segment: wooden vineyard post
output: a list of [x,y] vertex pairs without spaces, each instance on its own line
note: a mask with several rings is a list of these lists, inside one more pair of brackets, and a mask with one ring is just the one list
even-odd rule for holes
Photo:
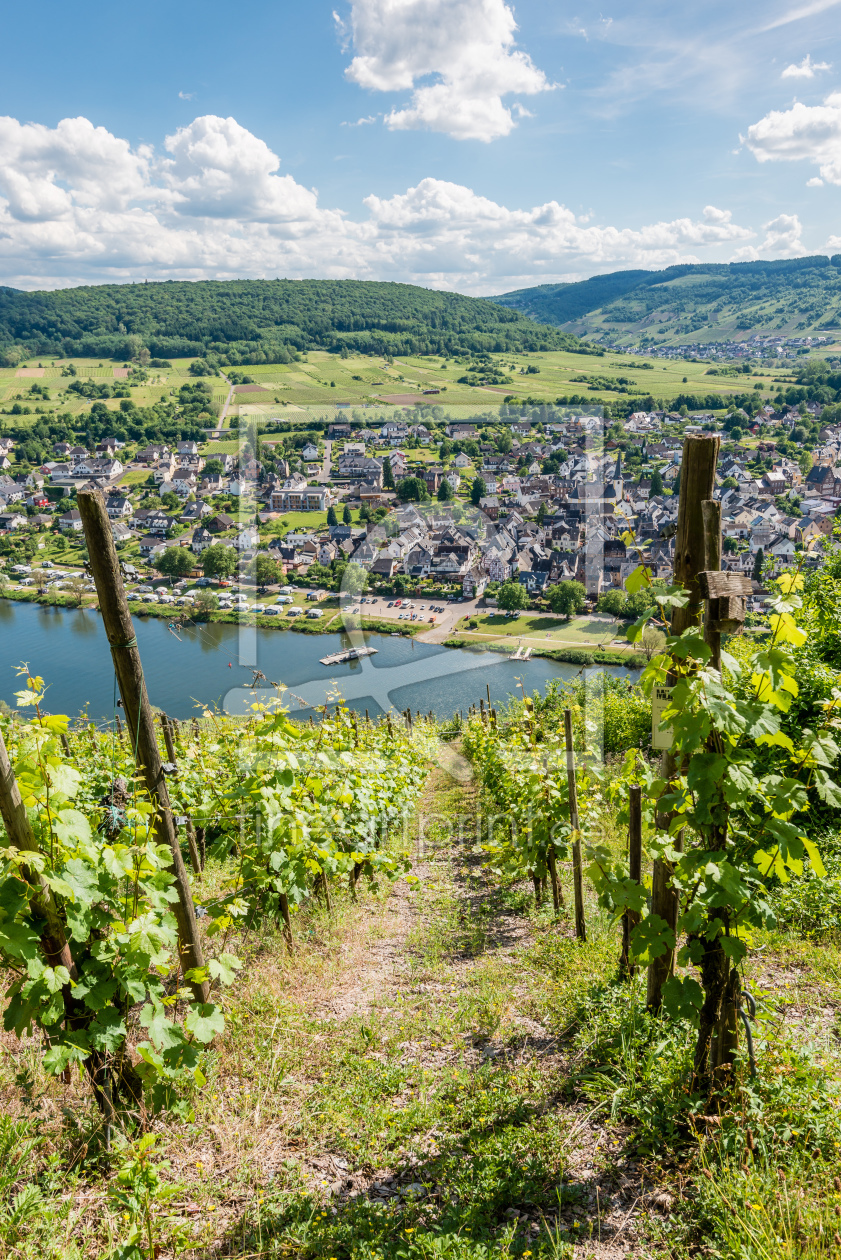
[[[176,831],[159,751],[136,638],[127,602],[109,519],[101,493],[93,489],[82,489],[76,494],[99,603],[117,677],[135,759],[143,774],[149,796],[156,808],[154,828],[157,841],[169,848],[178,899],[173,907],[178,927],[180,960],[183,973],[204,967],[204,958],[198,935],[193,898]],[[208,981],[189,982],[197,1000],[206,1003],[210,997]]]
[[193,868],[197,875],[201,876],[204,864],[199,850],[196,833],[192,818],[188,815],[185,819],[185,826],[191,862]]
[[172,732],[169,719],[165,713],[160,713],[160,723],[163,733],[169,763],[173,768],[177,767],[177,761]]
[[[721,503],[713,500],[707,500],[702,503],[702,511],[705,540],[705,571],[719,572],[721,568]],[[721,668],[721,632],[715,625],[711,616],[710,603],[702,577],[699,574],[699,584],[705,600],[704,638],[712,653],[710,664],[720,672]]]
[[583,883],[580,836],[574,759],[571,709],[564,709],[564,716],[570,823],[572,834],[572,859],[576,938],[582,942],[586,942],[586,928],[584,912]]
[[280,893],[278,903],[278,919],[283,919],[283,934],[286,944],[288,954],[293,953],[294,947],[291,918],[288,898],[285,893]]
[[[629,795],[629,879],[637,884],[641,884],[642,830],[641,786],[632,784]],[[623,938],[620,971],[624,977],[631,978],[636,972],[636,964],[632,962],[630,954],[630,939],[633,929],[640,921],[640,913],[627,908],[623,914]]]
[[547,848],[547,862],[549,870],[553,901],[553,907],[555,914],[558,914],[563,907],[564,903],[563,894],[558,876],[556,857],[551,838]]
[[[710,501],[703,504],[706,539],[706,570],[699,575],[699,585],[706,602],[704,636],[712,654],[710,663],[721,672],[721,633],[732,633],[743,624],[745,617],[745,599],[752,591],[751,581],[744,575],[721,572],[721,503]],[[730,1070],[738,1047],[738,1009],[742,985],[737,968],[728,967],[727,961],[720,959],[721,969],[726,975],[712,1038],[710,1058],[713,1067],[719,1075]],[[726,846],[726,826],[722,826],[715,845],[723,850]]]
[[[689,628],[700,623],[703,612],[703,596],[698,579],[706,564],[706,533],[703,508],[704,501],[712,501],[720,442],[719,435],[707,436],[689,436],[684,440],[674,566],[674,581],[689,593],[689,601],[685,607],[674,609],[671,620],[671,635],[679,635]],[[651,913],[660,917],[675,933],[678,915],[678,896],[672,882],[672,864],[657,858],[653,865]],[[662,999],[662,988],[674,969],[674,949],[649,963],[647,978],[647,1006],[652,1011],[659,1011]],[[670,783],[677,773],[677,764],[671,752],[665,752],[662,759],[661,777]],[[667,831],[672,820],[668,814],[659,814],[658,830]],[[671,843],[676,850],[682,850],[682,837],[674,836]]]

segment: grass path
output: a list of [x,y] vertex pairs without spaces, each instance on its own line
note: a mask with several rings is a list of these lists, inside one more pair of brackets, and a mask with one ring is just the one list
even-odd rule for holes
[[[314,966],[289,965],[290,989],[277,974],[276,957],[256,963],[240,1008],[251,1012],[254,1050],[249,1054],[245,1018],[219,1066],[220,1117],[203,1121],[208,1140],[198,1159],[196,1201],[202,1205],[202,1244],[189,1254],[378,1258],[440,1256],[471,1260],[491,1255],[614,1258],[663,1254],[650,1249],[632,1251],[651,1208],[638,1166],[625,1152],[627,1129],[605,1122],[604,1107],[579,1096],[574,1080],[582,1064],[546,1014],[570,982],[595,981],[614,951],[613,939],[599,936],[585,948],[574,945],[568,924],[533,910],[530,892],[489,885],[474,851],[478,801],[475,788],[455,754],[450,770],[435,769],[406,843],[413,847],[413,882],[398,881],[385,897],[340,910],[329,942],[303,946]],[[541,968],[547,952],[568,962],[566,979],[559,983]],[[235,1084],[229,1054],[248,1067]],[[195,1152],[178,1161],[190,1176]],[[232,1179],[253,1189],[232,1192]]]

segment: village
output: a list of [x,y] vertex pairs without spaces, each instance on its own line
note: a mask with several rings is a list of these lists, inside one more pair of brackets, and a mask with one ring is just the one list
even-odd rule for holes
[[[581,598],[574,608],[621,613],[625,580],[639,562],[635,542],[643,543],[654,580],[671,580],[683,438],[686,433],[723,430],[716,495],[721,499],[725,568],[754,579],[749,611],[761,617],[765,578],[800,560],[816,566],[841,502],[841,426],[820,427],[820,403],[807,403],[775,412],[769,403],[756,416],[636,412],[608,428],[598,411],[525,407],[519,415],[490,412],[465,420],[448,418],[440,408],[403,409],[377,421],[360,413],[311,422],[290,446],[287,434],[240,429],[239,450],[229,454],[195,440],[136,446],[105,437],[92,450],[67,441],[56,443],[52,458],[35,468],[20,463],[10,438],[0,438],[0,580],[6,595],[80,604],[92,594],[85,586],[82,522],[73,498],[81,487],[101,488],[132,597],[148,605],[178,601],[209,617],[221,611],[295,617],[331,593],[379,592],[377,617],[408,619],[400,598],[411,594],[495,607],[501,587],[516,583],[523,591],[509,606],[546,610],[546,594],[563,583],[580,583]],[[279,608],[260,601],[279,592]],[[226,592],[235,577],[240,594]]]

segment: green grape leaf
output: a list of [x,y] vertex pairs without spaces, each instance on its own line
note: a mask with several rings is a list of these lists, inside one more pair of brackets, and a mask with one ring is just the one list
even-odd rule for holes
[[675,946],[675,935],[667,922],[657,915],[649,914],[632,931],[630,941],[631,952],[641,963],[646,964],[668,953]]
[[748,953],[748,944],[744,939],[732,936],[722,936],[720,940],[722,949],[725,954],[734,964],[738,965]]
[[673,1020],[684,1020],[694,1025],[697,1024],[699,1013],[703,1004],[704,994],[701,985],[691,976],[672,976],[662,986],[662,1003],[664,1012]]
[[236,976],[236,971],[241,969],[243,965],[239,958],[229,953],[225,953],[216,958],[211,959],[209,963],[209,970],[211,976],[225,986],[232,984]]
[[829,775],[823,768],[816,767],[814,773],[816,790],[821,800],[835,809],[841,809],[841,787]]
[[104,1008],[90,1026],[90,1035],[92,1044],[98,1049],[113,1052],[117,1051],[125,1038],[127,1031],[120,1012],[114,1007]]
[[218,1035],[224,1031],[224,1017],[220,1007],[210,1004],[200,1004],[189,1011],[185,1019],[185,1029],[203,1044],[209,1044]]
[[628,593],[632,595],[637,593],[646,587],[650,587],[652,583],[652,570],[643,565],[638,565],[628,576],[625,581],[625,588]]
[[153,1044],[157,1049],[162,1050],[168,1049],[178,1045],[181,1039],[181,1030],[167,1018],[166,1010],[160,1000],[152,996],[149,1001],[141,1010],[139,1017],[140,1025],[146,1029]]
[[42,1063],[46,1071],[51,1074],[56,1075],[62,1072],[72,1063],[82,1063],[88,1058],[90,1050],[85,1034],[78,1031],[71,1033],[65,1033],[62,1042],[52,1045],[43,1056]]

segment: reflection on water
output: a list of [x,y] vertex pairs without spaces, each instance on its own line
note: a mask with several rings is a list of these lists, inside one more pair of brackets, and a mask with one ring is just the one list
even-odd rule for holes
[[101,630],[101,621],[99,615],[85,609],[74,610],[70,618],[70,628],[73,633],[81,637],[94,638]]

